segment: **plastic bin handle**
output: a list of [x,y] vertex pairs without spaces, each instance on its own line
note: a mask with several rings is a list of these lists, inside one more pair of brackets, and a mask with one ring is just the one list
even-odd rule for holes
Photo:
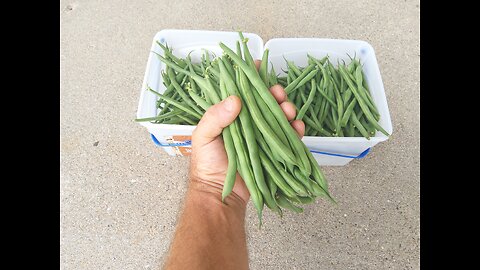
[[[313,150],[308,149],[310,150],[309,151],[316,154],[320,154],[334,156],[340,157],[347,158],[359,159],[364,157],[369,153],[370,149],[371,148],[367,148],[367,149],[357,156],[352,156],[340,154],[331,153]],[[187,140],[182,142],[176,143],[165,143],[165,144],[158,141],[156,137],[152,134],[150,134],[153,141],[157,146],[161,147],[165,147],[186,146],[191,146],[191,140]]]

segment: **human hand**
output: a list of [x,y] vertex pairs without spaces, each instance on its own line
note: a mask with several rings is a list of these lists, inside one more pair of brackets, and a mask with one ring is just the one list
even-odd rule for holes
[[[242,104],[239,98],[235,96],[231,96],[221,102],[212,106],[207,110],[194,131],[192,137],[192,152],[190,164],[190,177],[192,182],[199,183],[211,188],[210,192],[218,193],[220,199],[226,175],[228,164],[228,160],[221,134],[223,129],[232,123],[236,118],[240,112]],[[296,115],[295,105],[287,100],[287,96],[282,86],[275,85],[270,88],[270,91],[277,101],[294,129],[296,130],[300,137],[303,137],[305,130],[305,126],[302,120],[294,120]],[[245,205],[248,201],[250,195],[246,186],[243,180],[237,172],[234,187],[230,195],[242,200]],[[255,63],[258,69],[260,62],[258,59]]]

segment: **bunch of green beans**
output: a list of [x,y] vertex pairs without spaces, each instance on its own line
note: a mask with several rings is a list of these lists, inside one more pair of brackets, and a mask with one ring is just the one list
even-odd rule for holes
[[228,169],[222,195],[222,201],[231,193],[237,171],[246,183],[261,224],[264,205],[281,216],[285,209],[298,213],[304,211],[299,205],[314,202],[317,197],[325,197],[334,202],[328,191],[328,187],[324,175],[315,159],[290,124],[279,105],[269,90],[269,86],[278,83],[275,70],[268,71],[268,49],[264,53],[258,72],[247,45],[248,40],[239,32],[240,38],[236,45],[235,51],[220,42],[224,55],[212,59],[207,51],[199,63],[193,63],[190,57],[180,58],[173,55],[172,49],[158,42],[165,55],[156,54],[167,67],[162,75],[166,90],[161,94],[150,88],[148,89],[159,96],[157,103],[160,112],[156,117],[139,119],[136,121],[149,121],[154,123],[195,125],[209,107],[232,95],[238,96],[242,103],[242,108],[236,120],[223,130],[222,134],[228,159]]
[[344,62],[337,64],[337,68],[332,64],[327,56],[319,60],[308,54],[308,66],[302,68],[285,59],[288,69],[285,76],[281,76],[277,78],[278,83],[285,87],[289,100],[293,102],[298,110],[296,118],[304,121],[306,127],[305,136],[345,137],[364,137],[369,140],[378,130],[387,136],[390,136],[378,123],[380,115],[373,101],[359,60],[354,57],[348,65]]

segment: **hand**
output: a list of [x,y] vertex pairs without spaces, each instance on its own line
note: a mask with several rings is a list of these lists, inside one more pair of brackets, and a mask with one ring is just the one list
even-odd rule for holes
[[[231,96],[221,102],[212,106],[207,110],[194,131],[192,137],[192,152],[190,164],[190,177],[193,182],[197,182],[212,187],[214,192],[218,192],[220,198],[227,172],[228,160],[221,135],[223,129],[233,122],[238,115],[241,109],[241,102],[239,98],[235,96]],[[282,86],[276,84],[270,88],[270,91],[277,101],[288,119],[301,138],[303,137],[305,130],[305,126],[302,120],[294,120],[296,114],[295,105],[287,101],[287,96]],[[232,193],[230,195],[242,200],[245,205],[248,201],[250,195],[246,186],[243,180],[237,172],[236,178]],[[257,60],[255,64],[259,67],[261,61]]]

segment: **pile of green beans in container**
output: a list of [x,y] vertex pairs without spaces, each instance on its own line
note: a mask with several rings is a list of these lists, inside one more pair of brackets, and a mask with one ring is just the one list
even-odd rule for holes
[[302,119],[306,125],[305,136],[345,137],[364,137],[369,140],[370,136],[374,136],[377,130],[388,136],[390,135],[378,124],[380,116],[371,96],[362,71],[362,64],[354,57],[348,65],[344,63],[337,63],[337,68],[330,62],[328,56],[319,60],[307,54],[308,60],[308,66],[303,68],[297,66],[291,61],[285,60],[288,66],[287,75],[277,78],[278,83],[284,87],[290,101],[294,103],[298,111],[296,119]]
[[318,197],[323,197],[335,203],[328,190],[327,182],[317,162],[290,124],[282,110],[268,89],[273,85],[278,84],[284,86],[289,98],[297,107],[297,119],[302,119],[306,125],[306,136],[363,136],[367,138],[377,130],[389,135],[378,124],[379,115],[371,98],[362,73],[361,63],[354,58],[349,65],[338,63],[337,68],[326,58],[316,59],[308,55],[308,66],[300,67],[287,60],[287,76],[279,77],[273,68],[268,72],[268,49],[264,51],[261,64],[258,72],[247,45],[248,40],[239,32],[240,39],[233,50],[220,42],[223,56],[213,57],[205,50],[200,63],[193,63],[190,57],[179,58],[172,54],[172,48],[157,42],[164,51],[164,55],[156,54],[167,67],[161,72],[166,89],[162,95],[148,86],[148,90],[158,95],[157,106],[161,112],[155,117],[136,119],[136,121],[149,121],[153,123],[196,125],[206,110],[211,106],[232,95],[238,96],[242,103],[242,108],[236,120],[224,130],[222,134],[228,159],[228,169],[222,195],[222,201],[230,194],[233,188],[237,170],[244,180],[249,191],[261,225],[264,205],[281,216],[284,209],[299,213],[304,212],[300,205],[314,202]]

